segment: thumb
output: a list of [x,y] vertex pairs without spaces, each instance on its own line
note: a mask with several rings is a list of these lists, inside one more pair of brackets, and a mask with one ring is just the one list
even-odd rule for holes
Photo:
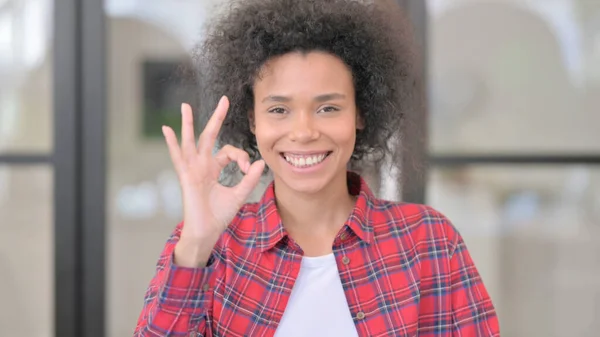
[[258,160],[251,165],[246,174],[241,181],[233,188],[236,196],[242,203],[246,201],[248,197],[252,192],[259,182],[265,167],[265,163],[264,160]]

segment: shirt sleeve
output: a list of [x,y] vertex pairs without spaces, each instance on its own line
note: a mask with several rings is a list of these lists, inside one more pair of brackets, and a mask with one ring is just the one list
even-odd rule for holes
[[467,249],[462,237],[457,234],[457,242],[450,260],[451,270],[451,296],[452,306],[453,332],[452,336],[485,337],[500,336],[499,329],[499,324],[496,312],[489,295]]
[[144,298],[144,305],[135,329],[134,337],[183,336],[212,336],[209,320],[211,313],[215,280],[222,270],[222,264],[219,259],[215,259],[214,250],[206,268],[186,268],[177,266],[173,262],[173,254],[175,246],[179,239],[183,225],[181,222],[171,235],[159,257],[155,274],[151,281]]

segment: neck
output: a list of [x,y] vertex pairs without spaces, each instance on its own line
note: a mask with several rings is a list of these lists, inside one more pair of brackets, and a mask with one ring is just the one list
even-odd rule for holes
[[275,194],[277,198],[277,206],[285,228],[292,237],[324,237],[335,236],[348,218],[352,211],[355,202],[355,198],[349,194],[345,171],[344,174],[340,174],[323,189],[317,193],[311,194],[304,194],[291,191],[284,183],[275,181]]

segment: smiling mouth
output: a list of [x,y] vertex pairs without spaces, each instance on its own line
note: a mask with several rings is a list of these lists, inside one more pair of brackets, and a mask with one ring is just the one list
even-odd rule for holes
[[333,152],[329,151],[328,152],[307,154],[281,153],[281,156],[290,164],[295,167],[300,168],[304,168],[317,165],[323,161],[327,157]]

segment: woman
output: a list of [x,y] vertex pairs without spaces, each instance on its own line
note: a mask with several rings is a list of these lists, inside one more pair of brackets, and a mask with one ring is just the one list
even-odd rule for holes
[[[198,54],[209,95],[224,94],[196,143],[190,106],[183,104],[181,147],[172,129],[162,128],[182,188],[185,220],[176,228],[159,259],[157,270],[145,297],[145,305],[135,332],[136,336],[499,336],[499,329],[494,307],[459,233],[444,216],[427,206],[386,201],[375,198],[362,178],[347,167],[378,159],[391,150],[386,146],[389,137],[401,126],[402,115],[414,95],[415,78],[405,32],[383,11],[371,4],[345,0],[245,0],[233,6],[213,24]],[[245,175],[239,184],[229,188],[218,183],[221,170],[234,161]],[[274,179],[259,202],[244,204],[264,172],[266,164]],[[214,155],[212,151],[217,141],[225,145]]]

